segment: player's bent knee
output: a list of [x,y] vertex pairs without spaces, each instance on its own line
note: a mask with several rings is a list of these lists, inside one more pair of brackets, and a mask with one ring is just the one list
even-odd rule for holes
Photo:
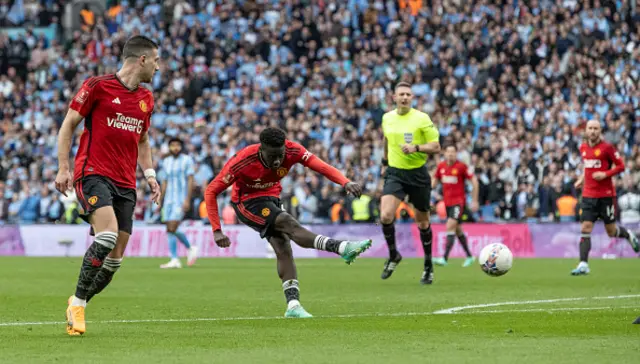
[[395,216],[393,213],[383,213],[382,215],[381,213],[380,219],[381,223],[386,225],[391,224],[394,222]]
[[617,226],[614,224],[609,224],[604,226],[608,236],[612,238],[617,236]]
[[430,227],[430,222],[428,221],[422,221],[418,223],[419,230],[420,229],[426,229]]
[[589,234],[592,232],[593,228],[593,223],[589,221],[583,221],[581,225],[581,233],[584,234]]
[[292,259],[293,257],[292,248],[288,236],[282,233],[282,236],[278,236],[270,238],[269,241],[278,259]]
[[449,218],[446,223],[446,227],[447,231],[452,232],[458,230],[458,222],[454,219]]

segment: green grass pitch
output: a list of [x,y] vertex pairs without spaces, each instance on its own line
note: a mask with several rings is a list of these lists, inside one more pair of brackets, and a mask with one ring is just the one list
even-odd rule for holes
[[[572,278],[569,273],[576,263],[571,260],[516,259],[512,271],[499,278],[486,277],[477,266],[463,269],[455,259],[450,266],[436,269],[436,280],[433,286],[418,285],[422,261],[406,259],[388,281],[379,278],[383,261],[376,259],[359,259],[350,267],[338,259],[298,260],[302,304],[317,318],[305,320],[282,319],[285,304],[274,260],[201,259],[196,267],[179,270],[159,270],[159,259],[126,259],[111,285],[87,307],[87,333],[81,337],[67,337],[63,323],[67,297],[73,292],[81,258],[5,258],[0,258],[0,363],[60,362],[169,363],[473,363],[480,361],[496,363],[631,363],[640,351],[640,325],[631,324],[640,313],[640,260],[595,260],[591,262],[592,275]],[[451,314],[432,314],[437,311],[471,305],[542,300],[551,301],[470,308]]]

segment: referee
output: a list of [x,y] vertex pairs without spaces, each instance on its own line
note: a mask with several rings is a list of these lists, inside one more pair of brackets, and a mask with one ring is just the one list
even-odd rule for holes
[[397,249],[394,222],[395,213],[399,205],[408,196],[409,201],[415,209],[415,218],[420,231],[420,237],[425,253],[424,268],[420,284],[431,284],[433,280],[432,247],[432,235],[429,212],[430,208],[431,181],[426,165],[427,156],[440,153],[439,133],[428,115],[411,107],[413,99],[411,85],[405,82],[401,82],[396,85],[393,98],[396,105],[396,109],[385,114],[382,119],[385,147],[383,165],[387,167],[384,177],[383,195],[381,199],[380,213],[383,232],[388,246],[390,255],[384,266],[381,278],[385,279],[389,278],[402,258]]

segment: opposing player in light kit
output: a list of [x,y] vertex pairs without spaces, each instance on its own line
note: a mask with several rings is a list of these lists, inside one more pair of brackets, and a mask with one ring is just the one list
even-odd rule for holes
[[169,142],[169,149],[171,154],[162,161],[161,177],[162,185],[162,220],[166,225],[170,255],[172,259],[168,262],[159,266],[164,269],[181,268],[182,265],[178,257],[177,244],[178,239],[188,250],[187,261],[187,266],[192,266],[196,262],[198,250],[196,246],[191,246],[185,234],[178,230],[180,224],[184,217],[184,214],[188,212],[191,206],[191,197],[194,187],[194,177],[195,171],[193,158],[183,153],[183,143],[181,139],[177,138],[172,138]]
[[[58,156],[59,170],[55,182],[57,190],[64,194],[75,187],[76,194],[86,214],[84,218],[91,224],[95,239],[84,255],[74,297],[70,297],[66,313],[68,334],[74,336],[85,333],[85,306],[90,299],[105,288],[121,265],[124,252],[132,230],[134,209],[136,202],[136,172],[137,162],[142,167],[155,203],[159,203],[160,189],[156,180],[148,134],[154,103],[153,94],[139,84],[150,81],[158,68],[158,45],[144,36],[134,36],[126,42],[122,53],[124,64],[117,74],[88,78],[72,101],[60,130],[58,141]],[[72,177],[69,165],[69,157],[74,131],[83,118],[85,123],[76,158]]]
[[468,169],[467,165],[457,160],[457,149],[455,145],[450,145],[445,148],[445,161],[438,164],[434,177],[432,187],[435,188],[440,181],[443,186],[443,197],[448,219],[446,224],[447,234],[447,239],[444,257],[434,259],[435,264],[443,266],[447,265],[448,258],[454,244],[456,236],[464,249],[467,257],[462,266],[467,267],[473,263],[474,259],[469,249],[467,239],[460,225],[462,221],[463,216],[472,216],[466,205],[465,181],[470,180],[473,186],[472,195],[472,203],[471,210],[477,211],[478,205],[479,184],[476,176]]
[[575,187],[579,188],[584,184],[580,206],[581,210],[581,224],[580,261],[576,269],[571,272],[572,275],[585,275],[589,273],[588,259],[591,246],[591,233],[595,222],[599,219],[603,220],[607,234],[611,237],[619,237],[627,239],[635,252],[640,252],[640,245],[636,236],[633,232],[621,226],[617,226],[615,220],[616,198],[616,191],[612,180],[613,176],[623,172],[625,168],[623,160],[619,154],[612,145],[603,141],[601,135],[601,126],[598,120],[589,120],[586,126],[586,137],[587,141],[580,146],[580,150],[584,167],[583,173],[575,183]]
[[416,219],[420,232],[420,238],[424,251],[424,268],[420,282],[424,284],[431,284],[433,280],[432,245],[432,234],[429,211],[430,207],[431,179],[426,166],[427,156],[440,153],[439,132],[427,114],[412,108],[413,96],[410,83],[401,82],[395,86],[394,98],[397,108],[383,115],[382,124],[385,142],[383,165],[387,167],[385,172],[383,194],[380,207],[382,228],[389,249],[390,257],[385,263],[381,278],[386,279],[390,277],[402,259],[397,249],[394,222],[395,214],[399,205],[407,196],[416,211]]
[[231,200],[234,209],[240,221],[255,230],[272,245],[276,255],[278,273],[283,283],[283,289],[288,306],[284,317],[304,318],[313,317],[299,303],[299,286],[296,269],[289,240],[291,239],[303,248],[322,250],[339,254],[349,265],[359,255],[371,246],[371,240],[355,241],[343,241],[316,234],[304,228],[290,215],[283,210],[279,197],[282,190],[280,180],[285,177],[294,165],[301,164],[323,175],[332,181],[344,187],[347,192],[357,197],[361,195],[361,186],[349,180],[333,167],[327,164],[309,152],[301,145],[287,140],[284,131],[274,128],[265,128],[260,135],[260,144],[251,145],[241,150],[227,162],[221,171],[209,185],[205,193],[205,202],[217,245],[221,247],[229,247],[230,239],[222,233],[216,197],[233,184]]

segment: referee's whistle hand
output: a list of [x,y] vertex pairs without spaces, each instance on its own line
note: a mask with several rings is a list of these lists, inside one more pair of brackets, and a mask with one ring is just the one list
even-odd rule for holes
[[404,144],[403,146],[402,144],[401,150],[406,154],[410,154],[416,152],[416,146],[411,144]]

